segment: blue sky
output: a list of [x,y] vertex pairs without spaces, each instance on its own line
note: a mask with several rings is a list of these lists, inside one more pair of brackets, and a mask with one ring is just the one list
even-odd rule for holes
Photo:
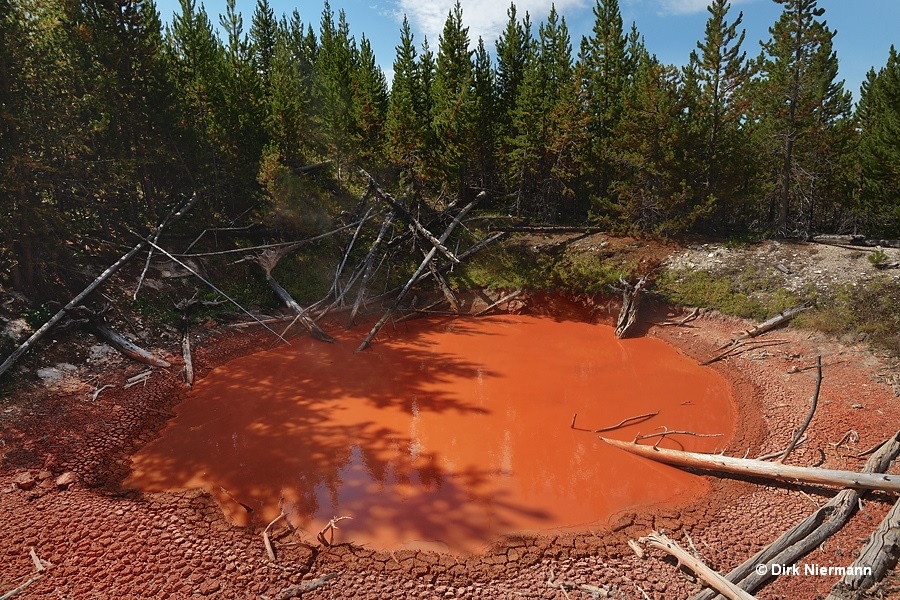
[[[860,85],[870,67],[881,68],[886,63],[890,45],[900,46],[900,0],[819,0],[818,6],[826,10],[824,18],[837,34],[834,42],[840,63],[840,78],[845,79],[845,87],[858,99]],[[390,80],[395,47],[399,41],[399,28],[404,12],[409,18],[418,45],[427,34],[431,48],[436,50],[441,29],[454,0],[330,0],[335,13],[342,9],[346,12],[351,31],[357,39],[363,34],[370,39],[378,60]],[[626,29],[635,21],[649,50],[666,63],[683,65],[704,33],[707,0],[619,0]],[[469,27],[473,46],[480,35],[493,55],[495,39],[506,23],[508,0],[461,0],[464,24]],[[744,13],[743,25],[747,32],[744,48],[751,57],[760,53],[759,41],[769,37],[768,29],[778,19],[782,7],[771,0],[732,0],[730,20],[734,20],[740,10]],[[593,0],[555,0],[556,9],[566,18],[576,53],[581,36],[588,34],[593,24]],[[304,22],[312,23],[317,30],[323,6],[323,0],[269,0],[277,15],[289,14],[296,8]],[[516,4],[521,16],[528,10],[535,24],[543,20],[550,9],[552,0],[518,0]],[[198,0],[203,2],[214,24],[225,9],[225,0]],[[248,31],[256,0],[237,0],[237,7],[243,14],[245,31]],[[167,22],[178,8],[178,0],[157,0],[162,19]]]

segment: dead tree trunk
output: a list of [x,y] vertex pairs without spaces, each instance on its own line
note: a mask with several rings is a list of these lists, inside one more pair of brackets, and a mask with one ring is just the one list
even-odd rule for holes
[[[37,330],[21,345],[0,364],[0,377],[23,355],[29,351],[48,331],[66,316],[67,312],[79,305],[93,292],[147,245],[151,242],[143,240],[109,267],[80,293],[67,304],[49,320]],[[161,227],[176,222],[194,206],[198,199],[196,193],[175,213]]]
[[648,275],[644,275],[633,285],[624,280],[620,280],[624,287],[623,294],[622,306],[618,316],[615,332],[616,337],[620,338],[624,337],[627,331],[635,323],[640,300],[640,295],[647,283]]
[[407,222],[408,226],[413,232],[421,235],[427,239],[437,251],[441,252],[447,259],[454,263],[459,263],[459,260],[444,244],[445,239],[438,239],[412,215],[406,209],[403,205],[389,194],[380,188],[372,176],[364,170],[360,169],[361,173],[369,182],[378,197],[387,203],[393,210],[398,215]]
[[77,312],[85,315],[94,333],[102,340],[109,344],[122,354],[133,360],[156,367],[165,368],[171,367],[170,363],[150,353],[133,343],[117,332],[110,328],[104,317],[101,314],[80,306]]
[[386,234],[390,227],[394,216],[394,212],[390,212],[385,218],[377,236],[363,262],[363,273],[361,282],[357,291],[357,295],[346,327],[351,328],[361,305],[365,297],[366,290],[370,279],[374,269],[374,259],[376,254],[384,239]]
[[[428,253],[388,309],[375,325],[357,349],[357,352],[365,350],[390,317],[393,312],[399,305],[412,287],[420,278],[437,252],[437,246],[434,246]],[[448,226],[438,241],[442,244],[451,234],[461,220],[486,194],[482,191],[474,200],[462,209]]]
[[882,579],[888,570],[892,568],[900,558],[900,500],[898,500],[863,548],[859,556],[850,566],[841,581],[833,587],[826,600],[855,600],[862,597],[866,590]]
[[603,441],[615,447],[652,460],[675,466],[764,478],[785,482],[800,482],[825,485],[835,487],[874,490],[889,492],[900,492],[900,476],[880,474],[875,474],[796,466],[749,459],[736,458],[722,455],[686,452],[620,441],[601,437]]
[[286,290],[275,279],[271,272],[275,267],[280,259],[284,256],[284,252],[278,251],[266,251],[256,260],[265,273],[266,281],[279,299],[292,311],[296,314],[297,318],[314,338],[324,342],[335,343],[334,339],[318,326],[309,316],[306,309],[300,306]]
[[189,300],[183,300],[176,304],[176,309],[182,313],[181,325],[182,341],[182,353],[184,361],[184,370],[185,382],[188,388],[192,388],[194,378],[194,374],[190,341],[190,312],[197,303],[197,294]]
[[[793,564],[797,560],[812,551],[842,527],[857,508],[862,494],[856,489],[844,489],[824,505],[803,521],[786,532],[775,541],[731,571],[726,577],[744,589],[750,591],[758,589],[772,576],[771,565]],[[900,431],[887,441],[868,459],[862,473],[882,473],[888,469],[892,462],[900,453]],[[717,594],[710,590],[705,590],[693,596],[692,600],[711,600]],[[769,565],[762,574],[756,570],[760,564]]]
[[810,308],[806,306],[801,306],[786,310],[757,326],[730,340],[718,348],[719,351],[746,339],[756,337],[792,320],[797,315]]

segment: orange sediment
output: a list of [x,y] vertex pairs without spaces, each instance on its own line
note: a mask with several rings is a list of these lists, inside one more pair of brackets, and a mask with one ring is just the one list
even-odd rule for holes
[[596,435],[570,428],[573,413],[578,413],[577,428],[594,429],[613,425],[629,417],[659,411],[655,417],[603,434],[625,440],[662,428],[724,434],[714,438],[671,436],[664,446],[706,452],[724,448],[733,434],[735,415],[730,386],[718,373],[687,358],[655,338],[616,340],[609,326],[545,317],[511,315],[476,319],[423,320],[403,323],[363,353],[355,353],[361,332],[341,333],[335,345],[297,338],[290,345],[240,358],[218,368],[197,384],[162,435],[135,455],[129,483],[145,491],[208,489],[234,523],[264,525],[284,509],[293,525],[308,532],[309,540],[334,516],[352,516],[340,523],[334,539],[384,549],[423,547],[462,552],[477,551],[503,533],[601,526],[615,513],[653,505],[685,502],[707,491],[704,478],[632,456],[603,444]]

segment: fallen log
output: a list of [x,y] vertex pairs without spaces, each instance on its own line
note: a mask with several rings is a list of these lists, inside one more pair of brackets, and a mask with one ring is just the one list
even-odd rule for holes
[[[413,285],[419,281],[422,275],[437,252],[436,247],[433,247],[424,258],[416,270],[398,294],[394,301],[355,351],[359,352],[365,350],[402,301]],[[482,198],[486,196],[485,192],[481,192],[478,196],[458,213],[447,227],[439,239],[442,244],[449,237],[460,221]]]
[[444,244],[445,239],[441,239],[436,237],[425,227],[398,201],[393,196],[381,189],[375,180],[369,173],[362,169],[359,170],[373,188],[376,195],[390,206],[396,214],[406,221],[408,226],[414,233],[418,233],[424,237],[430,242],[432,246],[454,264],[458,264],[461,261]]
[[627,442],[601,437],[603,441],[615,447],[652,460],[675,466],[764,478],[783,482],[820,484],[834,487],[873,490],[889,492],[900,492],[900,476],[846,471],[785,465],[756,460],[673,450]]
[[171,364],[141,348],[111,328],[101,314],[81,306],[69,311],[85,315],[94,333],[101,339],[125,356],[137,362],[160,368],[169,368]]
[[[36,331],[0,364],[0,377],[23,355],[29,351],[48,331],[66,316],[69,311],[79,305],[93,292],[147,245],[152,243],[147,240],[142,240],[129,251],[104,271],[80,293],[75,297]],[[168,225],[178,220],[192,208],[199,198],[195,194],[167,221]]]
[[277,296],[296,316],[299,321],[315,339],[329,343],[335,343],[334,339],[329,335],[311,319],[304,308],[300,306],[287,290],[282,287],[271,273],[279,261],[286,253],[285,248],[277,251],[266,251],[257,258],[256,262],[263,269],[267,283]]
[[730,600],[754,600],[754,596],[743,590],[706,565],[664,534],[653,531],[650,535],[640,538],[640,542],[665,552],[676,558],[679,566],[686,566],[694,572],[697,576],[724,596]]
[[349,329],[352,325],[362,304],[368,284],[374,270],[374,258],[385,237],[394,217],[393,211],[386,216],[374,241],[362,263],[363,273],[351,313],[346,326]]
[[846,570],[846,574],[832,589],[826,600],[856,600],[862,597],[866,590],[882,579],[888,570],[895,566],[900,556],[900,499],[893,506],[862,550],[859,556]]
[[491,311],[496,308],[502,304],[511,300],[517,297],[523,293],[523,290],[519,289],[512,292],[503,296],[499,299],[488,306],[480,310],[472,315],[474,317],[478,317],[483,315]]
[[[844,489],[803,521],[783,534],[779,538],[728,573],[727,578],[749,592],[758,589],[772,576],[772,565],[780,565],[791,564],[815,549],[843,526],[857,508],[862,494],[857,489]],[[893,437],[880,444],[864,466],[862,473],[881,473],[887,470],[891,463],[900,453],[900,432],[897,432]],[[705,590],[693,596],[692,600],[710,600],[717,594],[710,590]],[[766,565],[766,569],[761,569],[758,565]]]
[[810,308],[807,306],[799,306],[784,311],[757,326],[730,340],[716,350],[722,350],[739,342],[746,339],[756,337],[792,320],[797,315]]
[[648,275],[644,275],[633,285],[623,279],[619,281],[623,284],[623,295],[622,306],[618,315],[615,333],[616,337],[621,339],[635,322],[640,301],[640,295],[647,283]]

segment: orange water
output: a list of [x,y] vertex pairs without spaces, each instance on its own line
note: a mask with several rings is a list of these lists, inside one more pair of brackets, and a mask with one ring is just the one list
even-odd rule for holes
[[428,547],[460,552],[476,551],[503,533],[601,525],[617,512],[693,498],[707,490],[704,479],[612,449],[587,432],[570,429],[573,413],[578,413],[577,427],[597,429],[643,413],[660,411],[656,418],[603,435],[627,440],[660,427],[725,434],[718,438],[680,437],[665,444],[704,452],[724,447],[733,432],[735,417],[729,384],[713,370],[699,366],[660,340],[649,338],[616,340],[610,327],[548,317],[500,316],[477,319],[433,320],[404,323],[386,333],[366,352],[354,353],[364,330],[341,335],[337,345],[297,338],[289,345],[235,360],[211,372],[176,410],[177,415],[160,437],[135,456],[130,483],[145,491],[204,488],[216,498],[229,518],[239,524],[265,524],[285,509],[293,525],[307,532],[309,542],[332,516],[352,516],[339,524],[335,539],[385,549]]

